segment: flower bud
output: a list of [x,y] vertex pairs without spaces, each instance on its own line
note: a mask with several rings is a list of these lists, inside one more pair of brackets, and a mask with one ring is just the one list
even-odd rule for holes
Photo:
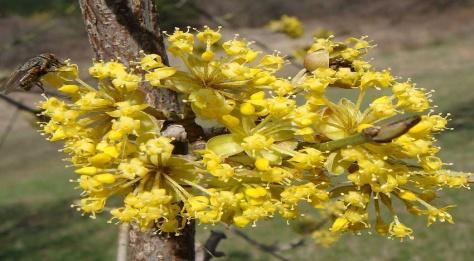
[[66,84],[61,86],[58,90],[65,93],[69,94],[73,94],[77,92],[79,90],[79,86],[72,84]]
[[94,180],[95,179],[101,183],[106,184],[113,184],[116,180],[115,176],[113,174],[107,173],[103,173],[105,174],[99,174],[94,176]]
[[98,169],[95,167],[93,167],[89,166],[91,167],[84,167],[76,170],[75,173],[82,175],[95,175],[97,173]]
[[399,193],[399,197],[405,200],[410,201],[414,201],[418,199],[416,198],[418,198],[416,194],[412,192],[407,190],[404,190]]
[[420,116],[415,115],[411,117],[404,119],[385,125],[381,127],[373,127],[367,128],[363,130],[364,135],[365,135],[371,140],[378,143],[385,143],[390,142],[394,139],[397,138],[406,133],[413,127],[418,124],[421,120]]
[[329,68],[329,54],[327,50],[322,49],[311,53],[307,54],[304,59],[304,66],[307,70],[311,72],[319,68]]
[[264,158],[257,158],[255,162],[255,165],[258,170],[265,171],[270,169],[270,165],[268,160]]
[[349,222],[346,218],[342,217],[338,217],[333,223],[330,229],[333,232],[344,231],[349,226]]
[[90,163],[95,166],[103,166],[111,162],[112,158],[108,155],[104,153],[98,153],[89,159]]
[[235,216],[233,219],[235,225],[237,225],[239,227],[243,227],[247,226],[250,222],[251,221],[247,218],[243,216]]

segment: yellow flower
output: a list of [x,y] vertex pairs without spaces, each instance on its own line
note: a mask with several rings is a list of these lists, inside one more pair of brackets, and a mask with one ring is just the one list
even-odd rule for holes
[[288,161],[296,167],[296,168],[301,169],[313,169],[321,166],[325,158],[320,151],[313,148],[307,148],[300,150],[297,154],[290,159]]
[[149,158],[152,163],[158,165],[165,165],[168,160],[171,156],[174,147],[171,143],[171,139],[162,136],[160,137],[148,140],[147,142],[140,145],[140,151],[146,154]]
[[269,160],[268,160],[264,158],[257,158],[255,162],[255,167],[259,170],[263,171],[270,170],[270,165]]
[[109,73],[106,68],[104,63],[102,62],[95,62],[94,65],[89,68],[89,74],[93,77],[101,79],[105,78],[109,76]]
[[122,134],[123,135],[128,135],[128,134],[136,132],[140,127],[140,121],[127,116],[123,116],[119,118],[117,119],[119,120],[113,120],[112,123],[112,130],[114,130]]
[[169,51],[175,55],[179,56],[192,53],[194,44],[194,37],[191,33],[187,32],[184,32],[180,30],[176,30],[173,34],[168,37],[170,44],[168,48]]
[[137,89],[140,83],[141,79],[141,77],[137,75],[130,73],[122,73],[124,74],[119,74],[116,78],[112,80],[112,84],[117,88],[123,88],[127,91],[133,91]]
[[203,42],[211,44],[217,43],[221,38],[221,34],[217,31],[215,31],[206,26],[205,26],[203,31],[198,33],[197,36],[198,39]]
[[391,86],[394,80],[393,77],[389,71],[385,70],[381,72],[377,72],[369,71],[367,72],[362,75],[361,80],[360,86],[361,88],[374,87],[381,87],[385,88]]
[[107,198],[101,197],[89,197],[87,198],[81,199],[80,204],[80,208],[86,213],[92,213],[92,217],[96,217],[93,215],[98,212],[101,212],[105,205],[106,199]]
[[161,67],[163,68],[158,68],[153,70],[153,71],[146,74],[145,75],[145,79],[150,82],[151,86],[160,86],[161,84],[161,80],[165,79],[175,74],[176,73],[176,69],[172,67]]
[[243,216],[235,216],[233,219],[234,224],[238,226],[239,227],[245,227],[252,221],[247,218]]
[[121,163],[118,167],[118,169],[123,177],[130,180],[134,179],[137,176],[142,177],[146,175],[149,171],[144,165],[143,162],[136,158],[132,158],[129,162],[125,162]]
[[301,22],[298,18],[294,16],[282,15],[280,19],[278,20],[272,20],[267,26],[270,30],[275,31],[280,31],[292,38],[298,38],[302,36],[304,32],[304,28]]
[[253,188],[252,187],[245,189],[245,194],[250,197],[256,199],[264,197],[267,195],[267,191],[265,188],[261,187],[257,187]]
[[264,56],[263,56],[259,63],[259,66],[263,67],[268,70],[272,70],[276,71],[282,68],[283,65],[285,61],[283,58],[277,55],[266,55]]
[[326,248],[330,247],[331,246],[340,239],[340,234],[329,231],[321,230],[315,230],[311,235],[311,236],[315,241],[318,244]]
[[389,96],[383,96],[376,99],[370,104],[370,108],[372,109],[372,113],[374,113],[376,117],[381,118],[390,117],[397,113],[396,112],[391,100]]
[[138,104],[134,105],[130,103],[132,102],[126,101],[122,101],[124,102],[116,102],[115,104],[115,108],[116,106],[117,110],[109,112],[106,113],[109,115],[118,118],[122,116],[135,117],[140,112],[148,107],[148,105],[146,104]]
[[403,239],[407,237],[411,239],[414,239],[413,234],[412,236],[413,230],[401,223],[399,221],[397,217],[394,217],[394,220],[391,224],[390,222],[389,230],[389,234],[394,237],[399,238],[402,242],[403,240]]
[[223,96],[218,93],[208,89],[201,89],[201,90],[194,92],[189,95],[189,99],[192,103],[192,107],[195,112],[199,115],[205,118],[213,119],[220,118],[224,115],[228,114],[232,111],[234,107],[234,103],[225,99]]
[[239,40],[234,39],[234,40],[227,41],[223,43],[222,47],[223,47],[227,54],[235,56],[236,55],[240,55],[244,54],[248,51],[247,44],[246,42]]
[[85,94],[80,98],[80,99],[75,102],[75,105],[79,106],[80,109],[85,111],[89,110],[93,110],[101,108],[108,106],[112,104],[112,101],[99,97],[97,92],[89,92]]
[[187,210],[191,213],[192,213],[204,210],[209,206],[209,200],[207,197],[203,196],[194,196],[196,197],[189,198],[187,202]]
[[338,217],[333,223],[331,227],[331,232],[336,232],[343,231],[347,229],[349,225],[349,220],[344,217]]
[[140,64],[143,69],[148,71],[159,67],[163,67],[164,65],[160,56],[156,54],[148,54],[143,56],[140,61]]
[[249,136],[243,139],[242,147],[248,151],[252,151],[263,150],[269,147],[274,142],[272,138],[266,138],[266,137],[258,133],[251,136]]

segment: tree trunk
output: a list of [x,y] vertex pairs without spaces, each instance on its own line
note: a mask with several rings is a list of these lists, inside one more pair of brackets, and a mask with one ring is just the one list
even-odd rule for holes
[[[118,60],[129,66],[131,61],[137,61],[140,57],[139,53],[142,49],[146,53],[160,54],[164,63],[168,63],[166,52],[164,47],[162,35],[159,28],[158,15],[154,0],[79,0],[80,5],[90,42],[98,60]],[[129,260],[159,261],[176,260],[194,260],[194,238],[195,230],[193,221],[185,227],[180,236],[162,234],[162,235],[151,232],[142,232],[135,226],[131,227],[129,240]],[[147,89],[147,102],[163,114],[158,116],[170,121],[176,121],[184,112],[184,107],[174,92],[164,89]],[[176,152],[182,154],[186,152]]]

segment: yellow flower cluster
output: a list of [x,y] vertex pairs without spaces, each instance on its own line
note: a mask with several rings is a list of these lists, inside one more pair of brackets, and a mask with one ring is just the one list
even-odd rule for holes
[[304,29],[303,25],[300,20],[296,17],[294,16],[283,15],[277,20],[273,20],[269,22],[267,26],[271,31],[280,32],[281,32],[287,35],[292,38],[300,38],[304,33]]
[[[237,37],[222,43],[219,31],[205,27],[195,34],[177,29],[168,38],[168,50],[182,61],[185,69],[164,66],[158,55],[146,54],[132,71],[117,62],[96,62],[88,71],[98,82],[96,89],[78,79],[75,65],[68,65],[57,72],[49,74],[44,78],[68,96],[68,100],[49,98],[40,105],[50,120],[41,126],[51,141],[65,140],[64,151],[80,176],[77,181],[84,191],[78,208],[93,215],[103,210],[109,198],[117,195],[124,203],[111,210],[112,217],[120,222],[135,222],[143,229],[155,227],[164,232],[178,232],[188,220],[195,219],[204,224],[225,223],[245,227],[278,214],[288,220],[295,220],[302,216],[302,205],[318,210],[332,222],[325,231],[316,231],[311,235],[324,246],[333,243],[346,231],[358,232],[372,228],[378,233],[401,239],[413,237],[412,230],[402,223],[392,201],[398,201],[405,205],[409,213],[426,216],[429,224],[438,221],[454,222],[445,207],[439,208],[432,204],[438,190],[445,187],[455,188],[466,187],[466,175],[442,169],[443,163],[436,155],[440,148],[434,145],[433,134],[446,129],[447,118],[432,113],[429,95],[410,82],[398,82],[388,70],[377,71],[363,57],[371,46],[365,39],[350,38],[343,42],[336,42],[331,39],[315,39],[305,59],[305,68],[292,78],[280,78],[276,74],[287,62],[278,54],[265,54],[253,49],[250,43]],[[205,149],[196,152],[198,159],[173,154],[173,140],[161,135],[161,122],[153,118],[151,108],[145,104],[141,85],[172,89],[182,95],[193,111],[209,127],[225,128],[226,132],[208,139]],[[359,95],[355,101],[344,98],[332,102],[326,94],[337,90]],[[393,121],[414,113],[422,115],[411,120]],[[378,97],[366,102],[368,95]],[[202,44],[206,45],[204,51],[197,48]]]
[[[93,87],[79,80],[76,65],[66,65],[57,72],[48,74],[45,79],[68,97],[63,100],[53,97],[47,99],[39,105],[44,113],[50,120],[42,124],[43,133],[49,135],[49,141],[64,140],[64,150],[78,175],[78,187],[83,190],[82,198],[76,208],[93,216],[104,209],[108,200],[113,196],[123,196],[123,206],[112,208],[111,214],[121,222],[136,222],[141,228],[146,229],[156,226],[163,232],[174,232],[184,225],[178,215],[181,210],[179,203],[185,192],[180,192],[181,187],[169,176],[178,175],[182,178],[194,179],[199,170],[195,170],[195,164],[172,154],[173,149],[172,140],[160,135],[161,123],[150,114],[151,110],[144,100],[144,94],[139,88],[144,81],[157,82],[173,74],[176,69],[162,65],[159,55],[145,55],[134,70],[129,70],[122,64],[114,61],[108,62],[96,62],[89,70],[89,74],[98,80],[97,88]],[[146,72],[144,77],[141,72]]]

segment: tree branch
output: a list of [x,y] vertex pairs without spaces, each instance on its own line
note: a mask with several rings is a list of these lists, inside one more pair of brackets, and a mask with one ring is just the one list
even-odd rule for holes
[[[157,9],[153,0],[79,0],[80,5],[90,42],[98,60],[118,60],[126,65],[130,66],[132,61],[140,59],[140,51],[161,55],[163,63],[168,64],[167,56],[159,26]],[[194,260],[194,238],[195,230],[193,220],[180,231],[181,235],[177,236],[173,234],[158,234],[154,231],[142,232],[135,224],[131,227],[129,240],[130,244],[129,259],[134,260],[158,261],[177,260]],[[169,122],[175,122],[183,120],[186,111],[186,107],[175,92],[162,88],[152,88],[143,86],[147,102],[156,111],[155,118]],[[182,146],[180,150],[174,153],[185,154],[187,146]],[[187,134],[191,132],[186,129]]]

